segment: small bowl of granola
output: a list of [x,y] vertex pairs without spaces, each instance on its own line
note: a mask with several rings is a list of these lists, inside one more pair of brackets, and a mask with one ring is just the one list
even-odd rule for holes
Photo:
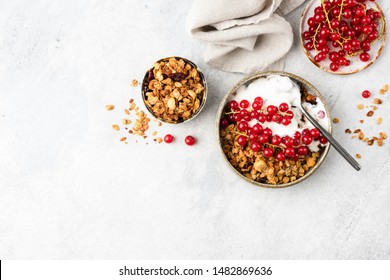
[[156,118],[164,122],[175,124],[182,123],[190,120],[197,116],[205,105],[207,94],[207,84],[203,74],[199,68],[192,62],[187,59],[179,57],[171,57],[158,60],[146,73],[142,83],[142,97],[146,107],[151,114]]
[[217,114],[217,135],[221,152],[229,165],[239,176],[252,183],[262,187],[279,188],[288,187],[303,181],[314,173],[323,162],[329,152],[330,146],[325,137],[308,121],[299,108],[293,105],[295,100],[301,100],[302,106],[325,128],[331,133],[332,125],[329,111],[321,94],[310,83],[298,76],[285,72],[271,71],[256,73],[242,80],[232,88],[222,101]]

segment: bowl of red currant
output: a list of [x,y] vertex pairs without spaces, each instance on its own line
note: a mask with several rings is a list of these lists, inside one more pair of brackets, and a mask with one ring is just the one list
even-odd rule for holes
[[387,41],[385,17],[378,3],[374,0],[312,0],[305,9],[301,18],[300,30],[301,44],[306,55],[316,66],[325,71],[335,74],[351,74],[356,73],[367,68],[375,62],[381,54]]
[[233,87],[221,102],[217,115],[217,121],[216,125],[218,141],[223,157],[231,168],[240,176],[251,183],[264,187],[279,188],[291,186],[303,181],[314,173],[324,161],[330,148],[328,141],[305,117],[294,101],[300,100],[303,107],[326,129],[331,133],[332,125],[329,111],[322,96],[312,85],[302,78],[290,73],[271,71],[256,73],[242,80]]

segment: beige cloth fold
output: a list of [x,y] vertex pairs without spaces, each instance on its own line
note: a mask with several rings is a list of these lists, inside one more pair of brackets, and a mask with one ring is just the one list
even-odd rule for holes
[[274,64],[278,62],[280,68],[280,59],[284,57],[291,47],[293,42],[293,35],[291,26],[286,20],[276,13],[284,15],[290,12],[306,0],[194,0],[193,4],[187,18],[187,28],[193,37],[202,41],[208,43],[204,56],[205,61],[210,65],[229,72],[236,72],[249,73],[258,70],[263,70],[271,67],[278,67]]

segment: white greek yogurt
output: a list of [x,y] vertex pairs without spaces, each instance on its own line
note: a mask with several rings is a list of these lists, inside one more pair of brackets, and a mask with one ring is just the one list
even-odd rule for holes
[[[296,131],[302,132],[306,128],[310,129],[315,128],[303,115],[300,109],[292,106],[293,102],[301,99],[301,93],[299,87],[288,77],[277,75],[269,75],[269,76],[255,80],[248,85],[244,85],[238,88],[235,96],[230,100],[235,100],[238,102],[245,99],[252,103],[255,98],[260,96],[264,101],[263,108],[270,105],[278,106],[282,103],[287,103],[295,115],[288,126],[274,122],[267,122],[261,125],[264,127],[269,127],[272,131],[274,136],[276,134],[282,137],[287,136],[293,137]],[[321,125],[323,127],[329,131],[328,117],[324,106],[319,98],[317,98],[317,104],[315,105],[305,102],[301,104]],[[318,141],[314,141],[307,147],[312,151],[318,151],[319,149],[318,145],[320,145]],[[258,122],[256,119],[249,121],[249,125],[252,126]]]

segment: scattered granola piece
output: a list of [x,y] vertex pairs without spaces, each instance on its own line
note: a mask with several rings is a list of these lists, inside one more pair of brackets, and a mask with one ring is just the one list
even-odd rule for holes
[[133,110],[135,108],[136,104],[135,103],[131,103],[130,107],[129,105],[129,110]]
[[356,158],[361,159],[361,155],[360,154],[356,154]]
[[363,132],[359,132],[358,136],[359,140],[363,140],[364,138],[364,133]]
[[128,138],[125,137],[123,137],[119,140],[123,142],[124,141]]
[[385,84],[383,88],[386,93],[389,89],[389,85],[387,84]]
[[383,143],[383,139],[379,139],[377,140],[377,144],[379,147],[383,146],[384,142]]
[[374,139],[370,139],[368,142],[368,145],[371,146],[373,145],[374,141]]
[[157,135],[157,131],[153,131],[152,135],[154,136]]
[[112,128],[117,131],[121,130],[120,129],[118,125],[117,124],[113,124],[115,125],[112,125]]
[[158,122],[158,126],[162,126],[162,124],[159,120]]
[[333,124],[334,123],[336,124],[340,122],[340,119],[338,118],[334,118],[333,120]]
[[387,134],[384,132],[380,132],[380,137],[383,139],[387,139]]
[[354,134],[360,133],[361,131],[361,129],[356,129],[355,131],[354,129]]
[[364,121],[363,119],[359,121],[361,122],[359,123],[362,123],[363,125]]
[[384,89],[380,89],[379,93],[380,95],[384,95],[386,91]]
[[377,104],[381,104],[384,102],[382,100],[378,98],[374,98],[374,102],[372,103]]
[[364,105],[362,104],[360,104],[356,107],[360,110],[364,109]]
[[376,122],[378,125],[382,124],[383,120],[383,118],[382,117],[378,117],[376,121]]
[[134,79],[132,81],[132,86],[135,87],[138,85],[138,81]]
[[105,106],[108,111],[110,111],[114,109],[116,107],[113,105],[107,105]]
[[164,140],[162,138],[158,137],[157,136],[156,140],[159,144],[160,143]]
[[129,102],[131,105],[134,101],[134,99],[130,99]]
[[349,129],[346,129],[345,132],[347,134],[351,134],[353,132]]
[[128,109],[124,109],[125,114],[130,115],[130,111]]
[[374,115],[374,111],[370,110],[372,111],[370,111],[367,113],[367,117],[370,117]]
[[122,124],[127,125],[131,124],[131,120],[127,119],[123,119],[122,122]]

